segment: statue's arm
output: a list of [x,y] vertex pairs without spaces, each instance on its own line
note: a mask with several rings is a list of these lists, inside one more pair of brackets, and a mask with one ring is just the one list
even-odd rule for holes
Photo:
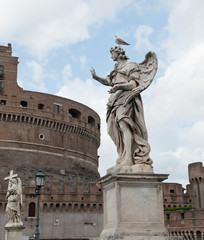
[[126,91],[134,89],[136,87],[136,83],[135,80],[131,80],[127,83],[119,84],[115,85],[111,88],[109,92],[112,93],[116,92],[117,90],[121,90]]
[[102,84],[108,86],[110,85],[107,79],[108,78],[102,78],[96,75],[95,69],[93,68],[90,70],[93,78]]

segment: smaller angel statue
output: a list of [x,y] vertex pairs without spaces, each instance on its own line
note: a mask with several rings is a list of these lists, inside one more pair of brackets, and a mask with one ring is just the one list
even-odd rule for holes
[[93,78],[104,85],[112,87],[109,91],[110,95],[107,105],[107,115],[106,117],[108,133],[117,147],[118,157],[115,165],[124,166],[130,166],[138,164],[143,164],[152,165],[152,161],[149,156],[150,148],[148,141],[147,131],[145,123],[142,99],[140,93],[150,85],[157,71],[157,59],[155,53],[151,52],[147,52],[145,60],[140,64],[128,61],[128,59],[123,48],[119,46],[115,46],[110,49],[111,57],[116,62],[115,67],[106,78],[102,78],[97,75],[94,68],[90,70]]
[[17,174],[13,175],[13,171],[11,171],[10,174],[10,176],[5,178],[5,180],[9,180],[7,192],[6,197],[7,202],[6,211],[8,214],[9,221],[6,225],[6,227],[13,226],[22,226],[23,224],[20,217],[20,209],[22,205],[22,184],[20,178],[16,177],[18,176]]

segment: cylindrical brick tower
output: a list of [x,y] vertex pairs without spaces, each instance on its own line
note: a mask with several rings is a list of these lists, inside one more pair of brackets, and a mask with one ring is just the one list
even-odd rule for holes
[[94,182],[99,177],[98,168],[98,161],[97,150],[100,144],[100,119],[97,113],[88,107],[80,103],[64,98],[48,94],[29,91],[25,91],[17,85],[17,74],[18,58],[12,56],[12,52],[11,43],[6,46],[0,46],[0,174],[3,178],[7,176],[10,170],[14,170],[20,177],[24,186],[34,186],[35,175],[38,169],[41,169],[46,175],[47,186],[53,182],[73,182],[73,187],[75,182]]
[[204,200],[203,202],[204,196],[204,168],[202,164],[202,162],[195,162],[197,163],[192,163],[188,165],[189,181],[192,184],[194,197],[194,203],[196,208],[204,208]]

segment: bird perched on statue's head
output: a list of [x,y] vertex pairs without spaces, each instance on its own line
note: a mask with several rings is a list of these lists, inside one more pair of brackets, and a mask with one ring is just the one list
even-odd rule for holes
[[117,43],[119,45],[131,45],[129,44],[120,38],[119,39],[116,35],[115,37],[115,43]]

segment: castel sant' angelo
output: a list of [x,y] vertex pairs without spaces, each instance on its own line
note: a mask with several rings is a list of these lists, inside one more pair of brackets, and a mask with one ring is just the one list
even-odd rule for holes
[[[48,94],[22,90],[17,83],[17,77],[18,57],[12,56],[12,47],[10,43],[8,46],[0,46],[0,175],[1,179],[0,186],[0,240],[4,239],[5,233],[4,228],[9,219],[5,211],[6,203],[7,182],[3,179],[8,176],[11,170],[17,173],[22,182],[23,204],[21,211],[21,218],[25,227],[23,234],[33,240],[36,216],[37,198],[35,191],[35,175],[40,168],[46,176],[45,187],[41,189],[40,214],[40,239],[48,240],[86,239],[99,236],[103,226],[103,206],[102,189],[96,182],[100,176],[98,170],[98,156],[97,151],[100,144],[100,119],[97,113],[83,104],[64,98]],[[175,183],[163,183],[163,201],[165,226],[171,236],[183,236],[183,239],[204,239],[204,168],[202,163],[191,163],[189,167],[189,183],[185,191],[181,184]]]
[[102,194],[101,189],[96,187],[96,181],[99,177],[98,168],[98,159],[97,150],[100,144],[100,119],[97,113],[88,107],[75,101],[48,94],[29,91],[25,91],[17,85],[17,77],[18,57],[12,56],[12,48],[10,43],[8,46],[0,46],[0,173],[1,179],[0,192],[0,240],[4,237],[4,227],[8,219],[5,210],[6,201],[5,198],[7,184],[4,180],[11,170],[18,174],[22,182],[23,188],[23,197],[22,220],[25,226],[24,235],[33,237],[35,225],[36,204],[37,198],[35,192],[35,175],[40,168],[46,176],[46,184],[45,188],[41,189],[40,222],[41,226],[41,238],[46,239],[70,236],[75,238],[97,236],[100,232],[102,228]]

